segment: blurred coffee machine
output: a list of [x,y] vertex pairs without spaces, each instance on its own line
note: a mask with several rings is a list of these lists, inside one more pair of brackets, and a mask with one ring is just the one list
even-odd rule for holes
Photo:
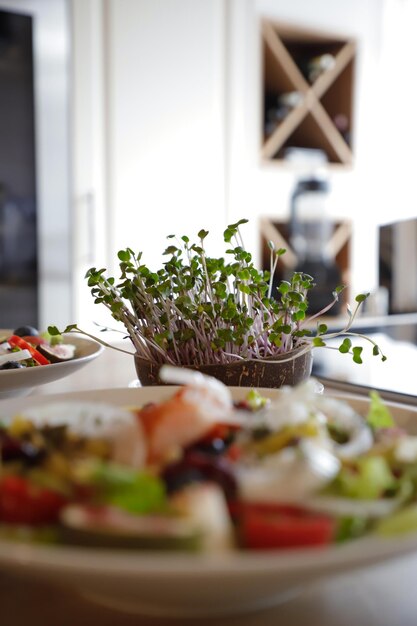
[[[312,276],[316,285],[309,293],[309,313],[319,312],[332,301],[334,289],[341,284],[341,273],[334,258],[329,253],[329,242],[333,234],[334,226],[329,217],[327,208],[330,189],[327,173],[327,158],[324,152],[317,150],[298,149],[294,148],[287,150],[285,157],[288,162],[294,168],[296,179],[290,201],[289,241],[297,257],[296,267],[291,271],[300,271]],[[341,310],[339,301],[330,311],[333,316]]]

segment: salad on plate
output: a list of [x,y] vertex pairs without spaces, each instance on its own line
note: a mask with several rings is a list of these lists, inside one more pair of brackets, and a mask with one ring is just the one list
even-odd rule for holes
[[294,388],[282,388],[270,399],[251,389],[243,402],[234,403],[230,389],[214,379],[196,372],[165,366],[160,372],[165,382],[182,385],[163,401],[122,408],[104,403],[81,401],[45,404],[27,408],[12,416],[3,416],[0,428],[0,538],[71,545],[151,550],[208,551],[292,549],[329,546],[370,534],[390,536],[417,529],[417,438],[396,425],[389,410],[377,394],[372,392],[366,414],[360,415],[346,401],[319,392],[314,378]]
[[0,331],[0,371],[5,370],[16,370],[24,368],[48,365],[55,363],[64,362],[76,358],[76,346],[69,343],[63,343],[63,339],[61,335],[51,336],[48,332],[40,333],[39,330],[31,326],[23,326],[11,331]]

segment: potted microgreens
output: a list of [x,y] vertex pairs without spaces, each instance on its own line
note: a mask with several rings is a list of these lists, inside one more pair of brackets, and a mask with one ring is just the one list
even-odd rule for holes
[[[243,219],[228,226],[224,232],[227,259],[208,257],[204,246],[208,231],[202,229],[198,234],[198,243],[191,243],[186,235],[177,240],[171,235],[172,242],[163,253],[168,259],[158,271],[152,271],[142,262],[142,255],[128,248],[118,253],[121,274],[118,280],[105,275],[106,269],[91,268],[86,275],[95,302],[108,308],[113,318],[122,323],[133,345],[136,369],[142,385],[159,384],[158,369],[165,363],[199,370],[212,375],[229,385],[278,387],[284,384],[296,384],[311,374],[313,348],[326,346],[329,338],[342,337],[338,351],[351,354],[355,363],[361,363],[362,346],[352,346],[351,336],[363,337],[371,343],[373,354],[386,358],[372,339],[349,331],[359,308],[369,294],[356,295],[354,310],[347,306],[348,322],[341,331],[329,333],[326,324],[319,320],[337,301],[344,286],[336,287],[331,302],[318,313],[308,316],[308,293],[314,286],[314,277],[295,271],[291,278],[280,282],[276,293],[272,292],[273,278],[278,261],[285,249],[277,249],[270,243],[270,269],[262,272],[255,268],[250,254],[243,245],[240,227],[248,221]],[[91,336],[76,325],[69,325],[64,332],[78,332]],[[49,327],[51,335],[61,332],[55,327]],[[98,339],[104,345],[110,345]]]

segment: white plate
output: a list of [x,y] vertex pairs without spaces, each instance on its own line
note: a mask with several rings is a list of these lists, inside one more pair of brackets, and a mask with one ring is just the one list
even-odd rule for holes
[[[9,370],[0,370],[0,399],[26,395],[30,393],[37,386],[53,382],[69,375],[75,372],[89,363],[100,355],[105,348],[97,342],[90,339],[73,334],[68,334],[64,336],[64,342],[75,345],[76,347],[76,358],[63,362],[54,364]],[[0,335],[3,336],[8,332],[1,330]]]
[[[188,554],[129,552],[95,549],[31,546],[0,541],[0,571],[17,571],[37,579],[41,578],[61,583],[102,604],[123,610],[159,615],[181,616],[216,615],[243,612],[277,604],[312,582],[407,554],[417,549],[417,532],[404,538],[392,540],[368,537],[338,546],[317,549],[248,553],[238,552],[222,556]],[[5,401],[0,406],[0,419],[26,407],[64,400],[97,400],[118,405],[139,405],[152,400],[158,400],[172,393],[172,387],[93,391]],[[417,412],[416,408],[390,404],[399,424],[417,432]],[[367,399],[355,398],[351,402],[360,411],[366,411]],[[242,398],[248,390],[232,389],[236,399]],[[280,393],[266,390],[265,394]]]

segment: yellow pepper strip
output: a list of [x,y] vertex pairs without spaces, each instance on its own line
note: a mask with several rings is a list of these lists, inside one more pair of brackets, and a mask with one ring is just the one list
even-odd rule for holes
[[277,452],[285,447],[295,438],[314,437],[318,435],[318,429],[316,424],[311,421],[295,425],[286,426],[278,432],[268,435],[259,441],[252,442],[250,446],[250,451],[260,456],[271,454]]

